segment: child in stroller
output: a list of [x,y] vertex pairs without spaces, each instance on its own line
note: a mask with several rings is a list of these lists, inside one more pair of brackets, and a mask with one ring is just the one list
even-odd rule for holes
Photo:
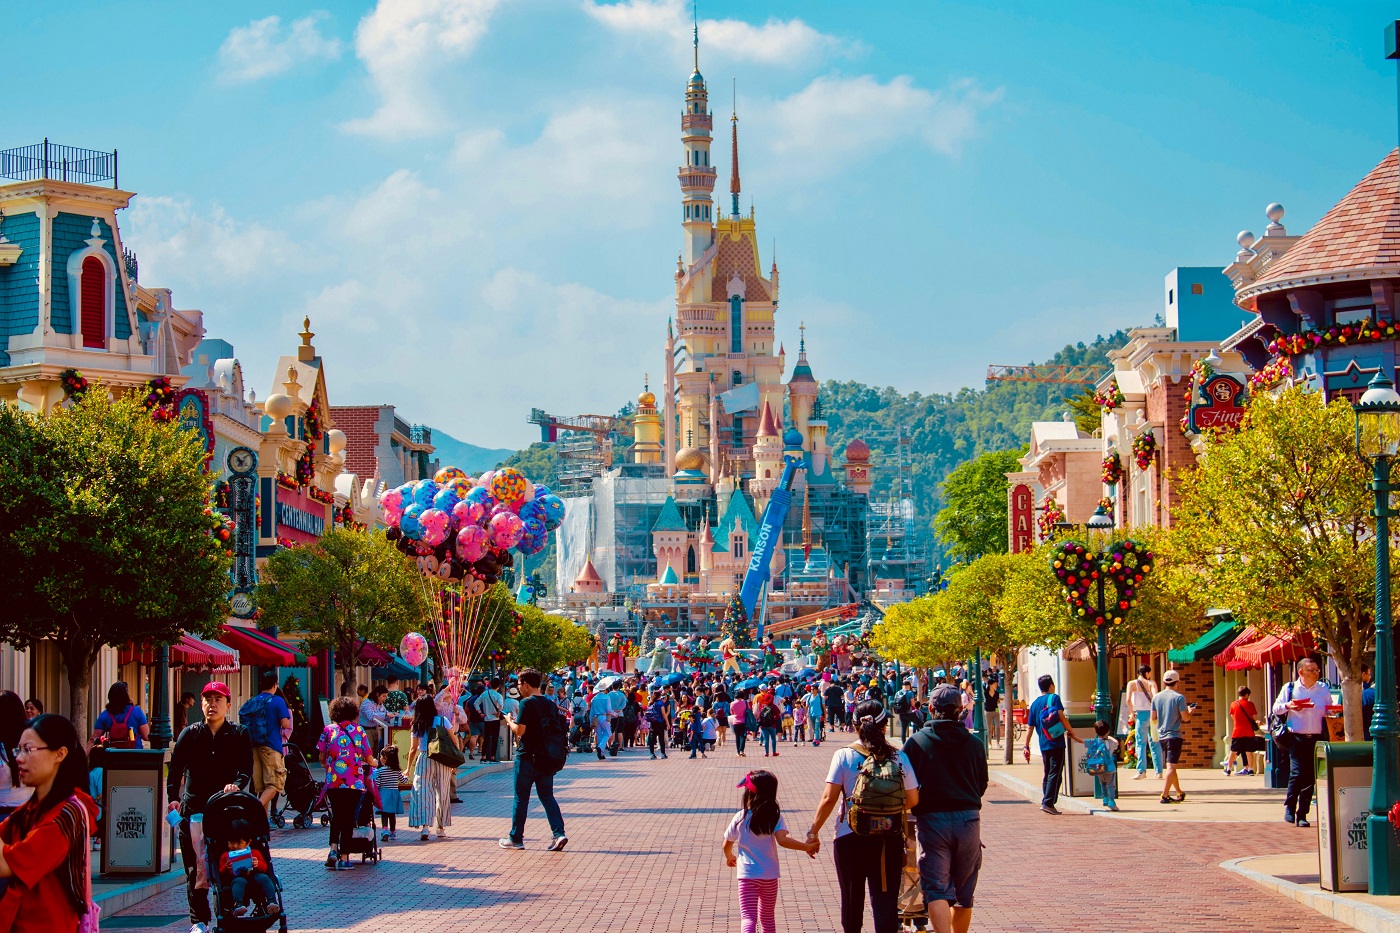
[[274,821],[279,828],[285,824],[285,809],[289,808],[296,811],[292,824],[294,828],[305,828],[311,825],[312,815],[318,810],[322,812],[321,825],[328,825],[329,813],[322,795],[322,787],[312,776],[304,755],[296,745],[288,743],[284,747],[284,759],[287,770],[285,797],[286,806],[274,815]]
[[[210,798],[203,816],[203,833],[207,874],[214,894],[214,933],[262,933],[277,923],[280,933],[287,933],[287,920],[281,898],[281,886],[272,867],[268,843],[269,823],[262,802],[250,793],[237,791],[217,794]],[[244,857],[237,850],[247,848],[255,857],[252,861],[255,868],[259,859],[265,869],[263,875],[272,887],[262,886],[258,890],[265,898],[260,915],[248,916],[236,912],[238,901],[235,896],[234,882],[239,880],[237,874],[227,875],[222,870],[226,862],[235,869]],[[246,897],[248,884],[244,884],[240,893]]]
[[277,916],[282,911],[276,899],[276,887],[269,873],[270,867],[265,857],[252,846],[252,831],[250,825],[241,818],[230,822],[227,847],[220,859],[219,874],[221,881],[227,885],[234,904],[233,915],[240,918],[248,913],[250,894],[249,889],[253,887],[257,891],[253,896],[259,913],[271,917]]

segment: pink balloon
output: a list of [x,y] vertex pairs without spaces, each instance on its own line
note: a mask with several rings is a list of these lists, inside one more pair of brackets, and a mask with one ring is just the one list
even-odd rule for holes
[[393,509],[402,510],[404,506],[403,499],[403,494],[400,489],[394,488],[385,492],[381,498],[380,501],[386,510]]
[[382,509],[385,521],[388,526],[394,528],[398,528],[400,524],[403,512],[403,508],[391,508],[386,505]]
[[489,533],[483,528],[472,523],[461,528],[458,533],[455,545],[458,556],[466,562],[471,563],[481,559],[487,552],[489,545]]
[[518,516],[510,512],[502,512],[493,516],[490,522],[491,540],[495,546],[504,550],[515,546],[520,540],[524,532],[524,523]]
[[496,471],[485,471],[476,479],[476,485],[485,488],[490,489],[490,485]]
[[452,515],[454,527],[461,528],[470,525],[479,525],[486,514],[485,507],[479,502],[458,502],[454,507]]
[[430,547],[436,547],[446,540],[450,523],[450,518],[446,512],[435,508],[424,510],[418,517],[423,530],[420,540]]
[[535,496],[535,487],[533,483],[527,480],[525,493],[522,502],[534,501]]

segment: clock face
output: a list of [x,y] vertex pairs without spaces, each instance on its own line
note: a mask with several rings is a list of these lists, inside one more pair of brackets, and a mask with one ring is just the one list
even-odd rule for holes
[[231,607],[235,615],[243,617],[251,615],[253,608],[252,600],[250,594],[240,592],[234,594],[231,600]]
[[228,465],[233,472],[241,473],[250,472],[254,468],[255,457],[252,451],[246,448],[237,448],[228,456]]

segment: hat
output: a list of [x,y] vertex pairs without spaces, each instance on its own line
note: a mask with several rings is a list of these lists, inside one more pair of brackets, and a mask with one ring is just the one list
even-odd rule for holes
[[953,708],[961,706],[963,699],[963,695],[957,687],[949,684],[941,684],[930,693],[929,704],[934,707]]
[[1178,672],[1174,670],[1169,670],[1164,673],[1163,678],[1164,684],[1170,684],[1178,682],[1180,678]]
[[227,684],[219,681],[212,681],[202,688],[201,695],[217,694],[231,701],[231,691]]

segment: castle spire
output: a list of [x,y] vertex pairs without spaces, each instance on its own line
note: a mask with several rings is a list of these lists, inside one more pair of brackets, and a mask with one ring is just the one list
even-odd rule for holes
[[694,57],[694,71],[698,74],[698,0],[694,0],[693,7],[693,35]]
[[732,129],[732,155],[730,188],[732,203],[732,216],[736,219],[739,215],[739,197],[741,190],[739,162],[739,152],[737,136],[737,80],[734,85],[731,121]]

